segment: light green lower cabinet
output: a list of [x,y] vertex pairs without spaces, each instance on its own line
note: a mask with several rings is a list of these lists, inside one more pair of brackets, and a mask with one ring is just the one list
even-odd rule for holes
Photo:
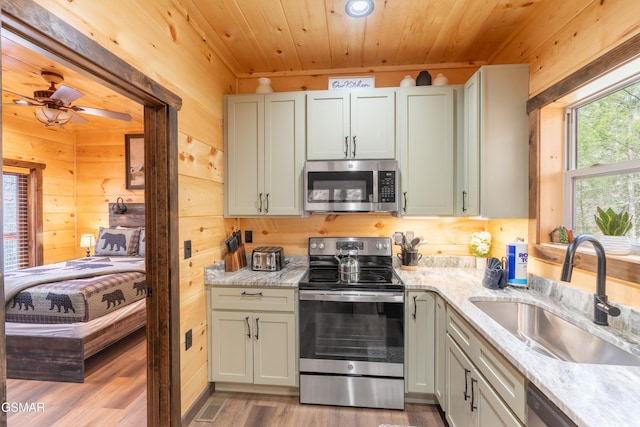
[[245,288],[209,288],[209,380],[213,382],[222,382],[284,386],[297,386],[296,322],[295,313],[295,291],[291,289]]
[[435,300],[435,388],[434,393],[438,403],[440,404],[441,408],[446,408],[446,350],[445,346],[446,342],[446,302],[437,294]]
[[434,372],[435,366],[435,350],[434,346],[435,338],[434,322],[435,318],[435,294],[424,291],[408,291],[406,297],[405,322],[405,353],[406,357],[405,370],[405,392],[434,394],[435,380]]
[[473,328],[449,308],[447,314],[447,332],[445,341],[446,395],[444,409],[447,421],[451,427],[493,427],[508,426],[519,427],[525,425],[526,417],[525,382],[524,377],[478,335]]

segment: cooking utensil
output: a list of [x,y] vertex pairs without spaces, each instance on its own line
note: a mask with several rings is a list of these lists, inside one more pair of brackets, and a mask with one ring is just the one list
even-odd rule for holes
[[422,235],[418,237],[416,237],[411,240],[410,243],[411,250],[416,250],[418,246],[419,246],[423,239]]
[[412,231],[408,231],[405,233],[406,241],[407,243],[411,242],[414,238],[414,232]]
[[402,246],[404,242],[404,237],[403,233],[399,232],[394,232],[392,236],[393,240],[396,245],[398,245]]

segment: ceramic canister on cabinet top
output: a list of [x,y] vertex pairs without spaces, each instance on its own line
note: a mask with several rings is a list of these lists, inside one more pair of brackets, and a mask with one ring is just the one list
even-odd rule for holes
[[506,255],[507,261],[506,265],[507,275],[507,284],[514,286],[527,286],[527,272],[528,250],[528,244],[525,242],[516,241],[518,242],[509,242],[506,246]]

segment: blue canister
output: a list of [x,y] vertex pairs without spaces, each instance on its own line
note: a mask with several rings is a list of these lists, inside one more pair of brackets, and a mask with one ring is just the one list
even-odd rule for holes
[[506,248],[507,262],[506,268],[507,270],[507,284],[514,286],[527,286],[527,272],[528,250],[528,244],[525,242],[512,242],[507,244]]

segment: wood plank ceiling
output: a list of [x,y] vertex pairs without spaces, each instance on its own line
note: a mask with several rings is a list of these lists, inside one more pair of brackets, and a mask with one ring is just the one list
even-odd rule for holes
[[[342,69],[346,71],[358,69],[379,70],[424,69],[426,65],[461,66],[490,63],[527,22],[555,7],[554,2],[538,0],[375,0],[375,10],[369,17],[357,19],[345,15],[344,0],[217,0],[185,2],[185,14],[204,27],[201,34],[238,78],[262,75],[312,74]],[[48,85],[39,74],[44,69],[64,74],[66,85],[80,90],[86,95],[74,104],[130,113],[135,123],[142,125],[142,108],[124,97],[8,39],[2,38],[2,88],[30,96],[37,90],[46,89]],[[73,129],[100,129],[123,125],[131,129],[131,124],[93,116],[85,116],[91,123],[82,125],[66,125]],[[8,106],[4,113],[33,119],[33,108]],[[3,92],[3,103],[11,103],[16,97]]]
[[218,0],[212,1],[193,2],[194,13],[198,12],[210,25],[216,36],[210,42],[234,73],[240,77],[262,73],[288,73],[355,68],[398,68],[428,64],[490,63],[504,45],[512,39],[527,21],[543,11],[552,7],[554,2],[539,0],[375,0],[374,13],[365,18],[351,18],[345,12],[345,0]]
[[[49,89],[49,84],[41,75],[41,71],[48,71],[60,74],[64,77],[64,81],[55,87],[64,85],[80,91],[85,95],[71,104],[74,105],[127,113],[133,117],[130,122],[79,113],[90,122],[82,124],[69,123],[63,126],[68,131],[113,129],[117,128],[126,129],[143,129],[143,110],[142,106],[100,84],[93,81],[81,73],[64,66],[44,56],[9,38],[3,37],[1,41],[2,45],[2,89],[3,115],[9,115],[28,120],[32,120],[36,126],[44,126],[37,122],[34,116],[35,107],[15,104],[14,100],[22,98],[3,90],[8,90],[29,97],[33,97],[34,91],[45,90]],[[52,127],[53,131],[59,128]]]

